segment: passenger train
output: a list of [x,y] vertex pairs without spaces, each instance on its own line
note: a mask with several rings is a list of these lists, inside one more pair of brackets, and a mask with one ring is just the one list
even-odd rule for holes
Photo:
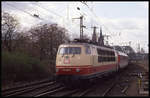
[[61,80],[65,80],[68,81],[68,79],[73,81],[76,80],[87,80],[93,79],[97,77],[101,77],[102,76],[110,73],[119,71],[121,69],[125,68],[128,64],[128,55],[120,51],[117,51],[114,47],[110,47],[100,46],[84,42],[77,42],[73,41],[73,42],[62,44],[59,46],[56,58],[56,75],[57,79]]

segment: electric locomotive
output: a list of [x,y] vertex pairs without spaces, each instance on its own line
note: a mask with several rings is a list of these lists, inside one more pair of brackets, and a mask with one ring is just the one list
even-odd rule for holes
[[93,79],[97,77],[102,77],[103,75],[110,74],[110,73],[118,71],[121,68],[123,68],[127,66],[128,64],[128,56],[124,53],[115,49],[114,47],[108,47],[100,46],[89,43],[77,41],[74,41],[69,43],[60,45],[58,49],[56,60],[56,73],[57,79],[68,81],[81,80],[87,80]]

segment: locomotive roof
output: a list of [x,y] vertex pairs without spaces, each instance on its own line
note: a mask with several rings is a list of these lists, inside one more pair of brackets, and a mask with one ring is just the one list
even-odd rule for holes
[[64,45],[85,45],[90,46],[99,47],[107,49],[114,49],[114,47],[104,45],[102,46],[98,45],[98,42],[93,42],[92,40],[88,39],[80,39],[76,38],[72,41],[68,41],[68,43],[61,44]]
[[72,43],[65,43],[61,45],[91,45],[93,44],[85,43],[76,43],[70,42]]
[[107,49],[113,49],[113,47],[107,46],[100,46],[92,44],[86,43],[74,42],[70,42],[72,43],[65,43],[60,45],[79,45],[92,46],[99,47]]

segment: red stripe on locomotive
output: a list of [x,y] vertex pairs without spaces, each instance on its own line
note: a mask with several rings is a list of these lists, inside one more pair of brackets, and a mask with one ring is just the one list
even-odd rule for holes
[[[64,75],[62,74],[67,75],[86,75],[95,73],[100,72],[109,71],[107,70],[115,69],[117,65],[115,64],[111,64],[107,65],[95,66],[90,65],[84,66],[67,66],[67,69],[66,66],[56,66],[56,67],[58,71],[56,72],[57,76],[58,74],[61,75],[61,74]],[[77,69],[81,71],[79,71],[77,73]]]

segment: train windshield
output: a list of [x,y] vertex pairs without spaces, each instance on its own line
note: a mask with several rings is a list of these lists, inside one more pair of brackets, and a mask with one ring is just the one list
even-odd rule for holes
[[61,47],[59,51],[59,54],[80,54],[81,52],[81,48],[79,47]]

